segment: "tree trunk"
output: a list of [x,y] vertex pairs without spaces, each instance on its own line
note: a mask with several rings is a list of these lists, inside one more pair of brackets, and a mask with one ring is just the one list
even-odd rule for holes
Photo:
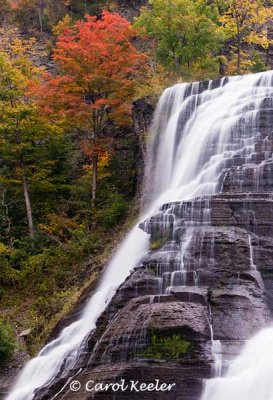
[[241,72],[241,38],[239,38],[238,43],[238,50],[237,65],[237,72],[240,76]]
[[93,168],[92,185],[92,206],[95,206],[96,196],[97,191],[97,187],[98,169],[98,158],[97,154],[94,154],[93,157],[92,164]]
[[25,175],[23,178],[23,188],[24,194],[25,204],[27,215],[28,225],[29,235],[31,239],[34,239],[35,235],[35,231],[33,221],[32,208],[30,199],[29,194],[28,186],[27,181]]
[[45,5],[43,0],[40,0],[38,6],[38,13],[40,28],[40,32],[43,33],[43,16]]
[[38,12],[39,20],[40,28],[40,32],[43,33],[43,22],[42,17],[40,9]]
[[8,199],[6,202],[5,197],[6,193],[6,189],[4,189],[2,193],[2,203],[1,201],[2,206],[4,209],[4,214],[3,219],[6,224],[6,229],[5,229],[7,237],[9,238],[9,242],[11,247],[13,247],[14,242],[11,233],[11,220],[9,216],[9,210]]

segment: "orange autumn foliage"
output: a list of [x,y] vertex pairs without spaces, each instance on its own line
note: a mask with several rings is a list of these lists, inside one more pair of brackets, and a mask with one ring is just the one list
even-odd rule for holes
[[40,102],[47,113],[56,113],[90,129],[91,136],[99,136],[107,121],[112,120],[118,125],[122,125],[128,123],[131,111],[131,102],[136,84],[136,77],[142,74],[146,67],[147,59],[145,55],[138,51],[132,42],[136,35],[135,31],[127,20],[114,13],[104,12],[100,19],[93,16],[86,16],[85,20],[77,22],[74,26],[65,28],[63,33],[58,36],[56,48],[54,52],[54,60],[59,68],[59,73],[56,77],[51,74],[45,74],[43,85],[38,87]]
[[97,167],[99,159],[108,150],[109,138],[105,138],[104,130],[110,121],[118,126],[125,125],[130,121],[132,101],[137,83],[137,78],[141,76],[147,68],[147,57],[134,46],[133,41],[138,35],[129,22],[116,13],[103,12],[100,18],[87,15],[84,20],[78,21],[72,26],[63,27],[62,33],[58,36],[56,47],[54,51],[54,60],[58,67],[58,75],[45,74],[42,85],[33,83],[31,90],[36,95],[38,102],[44,113],[59,117],[86,132],[86,138],[81,147],[86,156],[92,158],[93,168],[92,201],[95,202],[97,183]]

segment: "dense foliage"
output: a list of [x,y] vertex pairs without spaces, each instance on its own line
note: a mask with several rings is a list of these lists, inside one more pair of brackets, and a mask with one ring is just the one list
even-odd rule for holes
[[54,52],[55,71],[51,74],[36,66],[33,60],[37,56],[34,41],[15,38],[5,42],[0,55],[0,287],[1,307],[17,307],[18,317],[25,304],[28,311],[28,323],[20,316],[19,325],[23,328],[26,323],[33,327],[33,336],[43,334],[45,322],[65,312],[78,295],[78,288],[84,285],[90,266],[87,261],[90,257],[100,264],[105,244],[124,219],[137,189],[137,165],[138,149],[137,138],[132,131],[130,118],[136,83],[145,69],[146,58],[131,42],[137,35],[127,20],[118,15],[105,12],[100,19],[88,16],[75,24],[70,20],[70,27],[61,27]]
[[140,16],[135,20],[135,26],[144,34],[151,47],[150,56],[154,61],[162,64],[166,70],[174,72],[176,76],[182,76],[192,79],[215,77],[220,73],[232,74],[237,73],[255,72],[266,69],[267,51],[271,43],[267,35],[268,23],[273,15],[268,3],[261,0],[197,0],[193,1],[187,0],[149,0],[147,7],[142,8]]
[[208,5],[205,0],[174,0],[170,1],[158,0],[150,0],[150,7],[144,8],[140,16],[134,25],[150,38],[155,40],[155,47],[157,59],[161,63],[169,70],[179,73],[183,72],[184,65],[191,71],[199,67],[212,67],[220,48],[221,36],[216,22],[217,18],[216,8]]
[[222,30],[225,34],[227,38],[232,40],[231,49],[231,57],[229,65],[229,72],[241,74],[243,72],[248,72],[253,66],[255,72],[255,64],[257,64],[257,59],[255,61],[255,53],[257,58],[257,53],[253,52],[257,48],[264,49],[268,49],[270,42],[267,33],[267,23],[273,15],[272,11],[266,8],[261,0],[246,0],[242,1],[234,0],[227,0],[227,8],[224,14],[219,19],[222,24]]
[[[215,77],[220,73],[232,74],[236,73],[255,72],[267,69],[267,52],[271,43],[267,35],[268,26],[272,17],[272,0],[183,0],[147,0],[147,6],[142,8],[139,16],[135,22],[135,26],[144,36],[144,46],[151,59],[156,74],[163,74],[166,81],[166,75],[182,76],[186,79],[195,79]],[[99,16],[103,10],[117,11],[119,0],[63,0],[59,1],[47,0],[2,0],[0,6],[1,19],[16,22],[23,32],[42,37],[42,33],[51,33],[61,21],[69,19],[73,21],[83,18],[87,14]],[[135,6],[128,2],[128,8]]]
[[15,339],[13,335],[11,327],[9,325],[5,324],[0,321],[0,366],[2,365],[11,358],[14,352],[15,348]]

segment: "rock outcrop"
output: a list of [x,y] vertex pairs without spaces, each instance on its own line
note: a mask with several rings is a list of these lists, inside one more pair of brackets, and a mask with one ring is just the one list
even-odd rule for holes
[[134,18],[134,17],[138,16],[140,12],[140,8],[147,5],[148,1],[146,0],[116,0],[117,6],[118,4],[119,13],[130,21],[132,22]]

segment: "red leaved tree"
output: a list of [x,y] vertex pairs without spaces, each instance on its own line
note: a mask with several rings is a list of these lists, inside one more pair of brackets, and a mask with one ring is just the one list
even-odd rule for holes
[[64,28],[63,33],[58,36],[56,48],[54,52],[54,60],[58,66],[58,75],[46,74],[42,86],[32,88],[38,96],[40,104],[45,112],[51,114],[56,114],[71,122],[76,126],[86,130],[87,136],[83,148],[92,160],[93,171],[92,184],[92,204],[95,203],[97,187],[98,159],[105,150],[104,130],[109,120],[119,126],[127,124],[130,120],[132,99],[134,95],[137,79],[146,68],[147,62],[146,56],[137,50],[133,43],[136,33],[128,21],[115,13],[104,12],[100,18],[88,16],[71,27]]

